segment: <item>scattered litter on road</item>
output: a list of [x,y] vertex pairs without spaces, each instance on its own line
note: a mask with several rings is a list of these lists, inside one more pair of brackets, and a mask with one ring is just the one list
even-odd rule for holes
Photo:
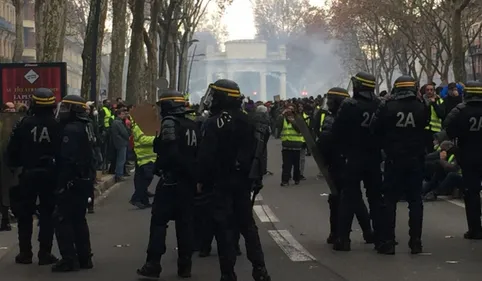
[[7,250],[9,248],[7,247],[0,247],[0,250]]
[[300,233],[300,237],[301,236],[307,235],[304,233]]
[[428,252],[422,252],[424,253],[420,253],[417,255],[424,256],[430,256],[433,254]]
[[113,247],[116,247],[117,248],[130,247],[130,244],[118,244]]
[[444,237],[447,239],[454,238],[454,236],[448,235]]
[[447,261],[444,263],[451,264],[457,264],[460,262],[458,261]]
[[319,195],[323,197],[329,196],[330,195],[326,193],[322,193],[322,194]]
[[318,268],[318,266],[309,266],[309,268],[310,270],[316,268]]

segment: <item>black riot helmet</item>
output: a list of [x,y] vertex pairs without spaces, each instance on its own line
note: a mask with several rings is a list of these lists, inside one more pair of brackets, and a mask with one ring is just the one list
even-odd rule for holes
[[470,100],[482,100],[482,82],[474,81],[469,81],[465,84],[464,91],[464,95],[465,99]]
[[61,121],[79,120],[88,121],[89,119],[88,115],[86,111],[87,107],[86,100],[80,96],[76,95],[66,95],[58,105],[57,114],[58,119]]
[[156,104],[157,104],[161,111],[161,116],[176,115],[181,115],[186,113],[186,101],[182,93],[175,90],[170,89],[162,92],[161,93],[158,100]]
[[334,114],[337,112],[340,106],[344,99],[349,98],[350,96],[347,90],[343,88],[338,87],[334,87],[334,88],[329,89],[326,95],[326,103],[329,111]]
[[357,95],[362,93],[366,93],[370,94],[374,93],[374,91],[376,87],[376,77],[373,75],[369,73],[365,72],[358,72],[356,75],[351,78],[351,81],[354,95]]
[[214,83],[210,84],[206,93],[202,101],[202,106],[199,108],[202,112],[205,108],[215,114],[222,110],[236,109],[240,109],[244,98],[237,83],[231,80],[225,79],[220,79]]
[[407,75],[403,75],[396,79],[394,83],[392,91],[392,95],[396,98],[403,98],[412,96],[415,97],[417,96],[418,88],[418,84],[416,80],[412,77]]
[[44,107],[50,108],[55,107],[56,103],[55,97],[53,93],[50,89],[44,88],[39,88],[34,91],[34,92],[31,97],[31,101],[30,106],[32,108],[46,108]]

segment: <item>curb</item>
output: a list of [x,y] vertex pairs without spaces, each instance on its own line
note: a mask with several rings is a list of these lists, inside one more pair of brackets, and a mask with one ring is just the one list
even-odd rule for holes
[[101,182],[94,186],[94,195],[96,198],[101,196],[102,194],[106,192],[112,187],[115,185],[115,179],[114,175],[105,175],[101,177]]

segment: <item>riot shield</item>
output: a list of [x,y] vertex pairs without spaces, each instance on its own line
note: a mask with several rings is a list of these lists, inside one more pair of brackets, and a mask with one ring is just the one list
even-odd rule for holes
[[310,129],[301,115],[295,114],[294,117],[295,124],[296,124],[304,138],[309,150],[310,150],[319,170],[323,175],[330,189],[331,194],[337,195],[337,190],[331,177],[328,171],[326,163],[323,158],[319,151]]
[[19,119],[26,115],[23,113],[14,113],[6,112],[4,113],[0,113],[0,178],[0,205],[9,206],[9,189],[13,186],[18,184],[18,170],[13,173],[6,165],[5,160],[5,152],[9,139],[12,129]]

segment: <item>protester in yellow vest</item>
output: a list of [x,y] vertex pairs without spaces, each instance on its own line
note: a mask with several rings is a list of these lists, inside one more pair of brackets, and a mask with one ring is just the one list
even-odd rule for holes
[[154,196],[147,190],[153,180],[155,167],[156,155],[153,151],[153,145],[155,136],[146,136],[138,125],[133,122],[132,125],[132,134],[134,138],[134,150],[136,157],[136,165],[134,179],[134,185],[135,191],[131,198],[130,203],[135,206],[141,209],[144,209],[151,206],[148,198]]
[[304,139],[296,125],[294,123],[294,116],[295,108],[293,104],[289,104],[278,119],[278,130],[282,143],[282,158],[283,160],[282,169],[281,186],[288,186],[292,172],[293,174],[292,180],[293,179],[296,185],[300,183],[300,152],[303,146]]
[[425,128],[426,132],[426,149],[427,153],[433,152],[433,134],[438,133],[442,130],[442,121],[445,116],[445,112],[443,106],[443,100],[435,93],[434,84],[426,84],[420,90],[426,103],[427,103],[430,108],[431,115],[430,124]]

